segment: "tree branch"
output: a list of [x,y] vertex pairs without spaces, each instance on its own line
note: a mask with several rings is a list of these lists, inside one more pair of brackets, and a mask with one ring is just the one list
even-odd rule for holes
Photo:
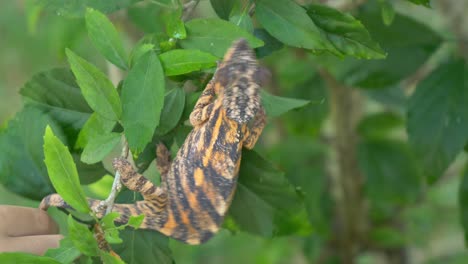
[[329,157],[329,174],[331,185],[331,192],[336,204],[336,226],[335,235],[338,243],[340,255],[343,263],[354,263],[354,258],[360,249],[362,249],[367,236],[368,230],[367,206],[362,193],[364,180],[358,166],[357,155],[357,146],[358,136],[356,132],[356,127],[358,122],[362,115],[362,99],[358,90],[347,87],[337,82],[333,76],[325,70],[319,70],[320,74],[327,84],[329,93],[331,112],[331,120],[333,128],[333,137],[332,148],[334,156]]
[[452,0],[440,0],[436,2],[440,10],[454,34],[456,35],[458,48],[460,55],[465,58],[466,61],[468,61],[468,18],[466,15],[468,11],[468,1]]

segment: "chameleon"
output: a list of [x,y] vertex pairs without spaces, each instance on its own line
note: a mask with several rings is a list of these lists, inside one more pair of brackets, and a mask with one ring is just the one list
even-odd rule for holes
[[[115,204],[112,210],[120,213],[120,217],[115,220],[119,223],[127,223],[129,216],[144,214],[145,218],[140,228],[156,230],[167,236],[192,245],[203,243],[210,239],[220,228],[235,193],[243,148],[253,149],[266,123],[266,114],[261,104],[260,89],[265,80],[265,69],[259,66],[254,53],[245,39],[240,39],[232,44],[219,64],[215,73],[196,103],[189,119],[193,128],[186,138],[172,162],[168,148],[160,142],[156,148],[156,165],[161,175],[161,184],[157,186],[135,171],[131,164],[125,158],[116,158],[113,162],[114,169],[120,173],[122,183],[129,189],[142,194],[144,200],[131,204]],[[42,200],[40,208],[45,210],[49,207],[70,208],[59,194],[51,194]],[[98,217],[102,217],[104,212],[97,210],[100,201],[88,198],[88,202]]]

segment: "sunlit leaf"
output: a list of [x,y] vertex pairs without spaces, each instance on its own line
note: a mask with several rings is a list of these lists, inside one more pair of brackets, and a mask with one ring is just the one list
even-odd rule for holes
[[89,213],[90,209],[83,191],[80,186],[80,184],[77,169],[72,157],[68,149],[54,134],[51,128],[47,126],[45,131],[44,140],[44,150],[45,162],[49,176],[53,186],[66,202],[72,206],[76,210],[85,213]]
[[86,12],[85,19],[89,37],[93,43],[102,55],[108,60],[117,66],[124,70],[128,68],[128,59],[126,53],[124,49],[123,44],[116,29],[106,16],[94,9],[88,8]]
[[0,253],[0,262],[3,263],[22,263],[53,264],[60,264],[63,262],[60,262],[52,258],[44,256],[39,256],[27,253],[13,252],[9,252],[5,253]]
[[150,142],[154,133],[155,129],[158,125],[160,120],[160,115],[163,108],[164,101],[165,83],[163,69],[157,55],[153,52],[147,52],[138,60],[128,74],[124,82],[122,90],[122,104],[123,109],[122,122],[130,148],[137,153],[143,150],[146,144]]
[[119,95],[113,85],[104,73],[103,73],[96,67],[74,53],[70,50],[67,49],[66,52],[69,63],[83,94],[84,97],[92,109],[107,119],[115,120],[119,119],[122,111],[121,108]]
[[127,224],[135,229],[138,229],[143,222],[145,215],[143,214],[136,216],[131,216]]
[[217,62],[218,58],[208,53],[198,50],[180,49],[176,49],[163,53],[159,56],[164,69],[164,73],[168,76],[179,75],[201,70],[204,69],[215,67]]
[[116,124],[116,121],[111,120],[104,118],[100,115],[96,113],[93,113],[86,122],[80,132],[77,140],[75,144],[75,148],[83,148],[87,145],[89,140],[98,136],[105,134],[110,133]]
[[99,135],[94,137],[90,139],[85,147],[81,156],[81,160],[85,163],[89,164],[93,164],[103,160],[114,148],[121,140],[121,133],[109,133],[107,134]]

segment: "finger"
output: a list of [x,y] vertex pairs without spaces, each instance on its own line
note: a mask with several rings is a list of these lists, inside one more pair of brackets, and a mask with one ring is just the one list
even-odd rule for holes
[[64,237],[61,235],[38,235],[36,236],[8,237],[0,240],[0,252],[25,252],[39,255],[43,255],[49,248],[57,248],[59,245],[59,241]]
[[39,209],[24,207],[0,205],[0,236],[22,236],[35,235],[58,234],[58,226],[47,213]]

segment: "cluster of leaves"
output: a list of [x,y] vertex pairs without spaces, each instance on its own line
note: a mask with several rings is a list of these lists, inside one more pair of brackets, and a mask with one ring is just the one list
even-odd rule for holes
[[[328,105],[309,102],[323,102],[326,95],[324,82],[314,68],[326,69],[340,83],[361,89],[371,98],[383,106],[381,111],[366,116],[357,128],[361,137],[358,153],[360,167],[366,177],[366,194],[371,202],[372,217],[376,227],[372,231],[372,238],[384,246],[401,246],[404,242],[399,233],[385,225],[400,208],[415,201],[422,193],[424,178],[430,183],[435,183],[467,143],[468,113],[463,105],[468,102],[465,61],[450,58],[419,83],[407,102],[401,87],[402,81],[413,75],[437,51],[443,40],[426,26],[395,11],[390,0],[383,0],[365,5],[353,16],[323,5],[302,6],[291,0],[220,1],[210,0],[211,6],[219,18],[198,18],[183,22],[183,6],[175,1],[162,0],[156,1],[121,0],[77,1],[67,4],[57,0],[42,0],[39,7],[62,16],[84,18],[89,38],[99,52],[106,60],[125,72],[125,79],[115,86],[100,69],[71,50],[65,52],[71,69],[53,69],[36,75],[21,89],[26,105],[0,134],[0,147],[6,150],[0,156],[0,182],[9,189],[23,196],[38,200],[55,190],[79,212],[90,213],[81,186],[97,182],[107,173],[102,161],[118,148],[122,137],[126,138],[140,172],[146,171],[153,160],[155,143],[161,141],[176,151],[190,129],[185,123],[200,92],[187,92],[182,87],[189,81],[201,89],[219,60],[234,40],[245,38],[258,54],[272,69],[286,96],[307,99],[303,100],[275,96],[264,91],[261,96],[270,120],[298,107],[301,111],[287,114],[281,121],[292,136],[276,147],[262,149],[287,173],[279,170],[255,151],[244,151],[238,188],[225,225],[231,231],[244,231],[267,238],[282,235],[308,235],[313,228],[321,239],[327,239],[331,233],[330,206],[323,164],[325,150],[315,137],[328,113]],[[118,215],[111,214],[98,221],[109,243],[122,243],[112,247],[127,263],[141,263],[155,261],[170,263],[172,258],[167,239],[157,232],[118,228],[112,222]],[[121,261],[99,249],[91,231],[70,217],[68,221],[69,235],[63,240],[59,249],[48,251],[43,263],[69,263],[83,253],[85,260],[99,255],[104,262],[112,263]],[[115,27],[105,15],[126,7],[129,20],[146,33],[129,52]],[[460,192],[462,202],[467,200],[467,176]],[[406,128],[408,140],[393,135]],[[428,6],[429,0],[410,0],[416,4]],[[130,198],[121,197],[121,202],[135,202],[135,195]],[[298,50],[307,54],[299,59],[293,54]],[[314,235],[308,237],[306,243],[313,244]],[[468,219],[465,212],[463,220],[468,229]],[[286,159],[284,153],[291,153],[294,158]],[[0,254],[0,260],[14,256]],[[16,254],[16,258],[31,256]]]

